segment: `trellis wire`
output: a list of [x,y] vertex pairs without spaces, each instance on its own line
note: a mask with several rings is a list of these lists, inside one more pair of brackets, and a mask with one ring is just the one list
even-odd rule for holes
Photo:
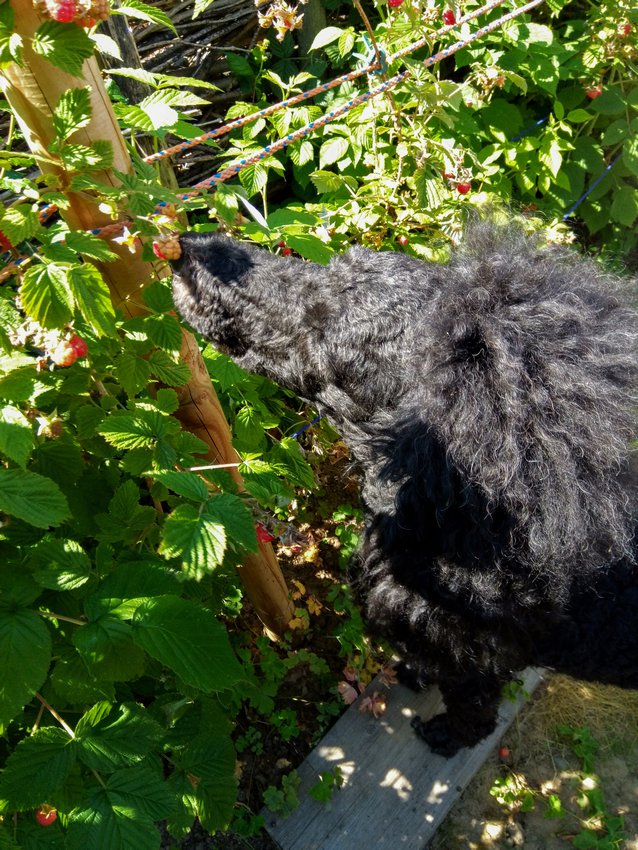
[[[327,83],[321,84],[301,93],[292,96],[258,111],[234,120],[216,129],[145,157],[144,162],[151,163],[176,153],[180,153],[204,142],[215,139],[258,120],[271,115],[282,109],[296,105],[348,82],[353,81],[364,75],[382,70],[380,63],[375,61],[364,67],[354,70],[342,75]],[[429,44],[431,40],[435,40],[461,25],[503,4],[506,0],[491,0],[491,2],[463,16],[454,24],[444,26],[429,36],[423,38],[386,58],[387,65]]]
[[[205,190],[236,176],[240,171],[283,149],[294,142],[305,137],[372,98],[393,88],[411,75],[410,69],[406,69],[377,86],[362,93],[349,101],[341,107],[326,114],[271,144],[252,156],[242,159],[197,184],[188,192],[176,196],[181,200],[187,200]],[[307,99],[321,92],[329,90],[348,80],[356,78],[379,68],[379,62],[374,62],[366,68],[357,70],[260,111],[236,120],[221,128],[146,158],[148,162],[168,156],[176,150],[181,151],[214,137],[252,122],[265,115]],[[455,53],[513,19],[541,4],[545,0],[532,0],[524,5],[513,10],[440,51],[423,61],[423,67],[430,67]],[[505,0],[491,0],[491,2],[464,16],[457,23],[439,29],[432,37],[437,37],[466,22],[502,4]],[[429,38],[424,38],[390,56],[389,63],[429,44]],[[88,231],[94,235],[105,236],[121,230],[129,221],[122,221]],[[30,258],[18,258],[0,273],[0,282],[10,276],[18,265]],[[44,221],[58,209],[53,205],[47,205],[40,213],[40,220]],[[166,205],[162,202],[158,208]]]

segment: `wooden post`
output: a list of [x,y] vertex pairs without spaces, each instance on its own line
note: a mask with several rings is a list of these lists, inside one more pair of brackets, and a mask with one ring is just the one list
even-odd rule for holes
[[[3,69],[0,81],[3,92],[13,111],[32,152],[51,161],[49,149],[54,137],[52,122],[53,110],[61,95],[70,88],[89,86],[91,91],[92,120],[70,138],[73,142],[88,145],[98,140],[107,140],[112,144],[114,169],[128,173],[132,167],[126,146],[106,92],[98,66],[93,57],[85,62],[82,77],[75,77],[61,71],[35,53],[31,47],[31,39],[41,21],[30,0],[10,0],[15,16],[16,28],[24,42],[23,65],[11,64]],[[230,439],[230,432],[194,338],[184,330],[184,355],[193,375],[193,381],[179,390],[183,404],[177,414],[184,426],[193,431],[210,446],[210,459],[220,463],[234,462],[235,454]],[[292,616],[293,609],[281,571],[269,544],[261,544],[259,555],[249,557],[240,571],[247,592],[269,633],[274,636],[281,634]],[[109,287],[114,305],[129,317],[146,312],[138,293],[156,271],[154,265],[143,261],[139,250],[135,254],[110,242],[119,259],[110,263],[96,263]],[[60,213],[71,227],[89,230],[112,222],[99,210],[97,201],[87,194],[68,192],[69,208]],[[61,164],[42,162],[42,170],[57,173],[63,187],[68,186],[68,177]],[[117,178],[111,169],[96,175],[103,181],[117,186]],[[168,273],[168,266],[159,268],[159,274]],[[234,478],[240,483],[239,473],[235,471]]]

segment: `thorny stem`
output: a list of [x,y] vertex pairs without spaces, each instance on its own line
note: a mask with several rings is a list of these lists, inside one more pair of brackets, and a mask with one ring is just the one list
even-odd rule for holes
[[48,710],[72,739],[75,739],[75,732],[63,719],[51,705],[43,698],[39,692],[36,692],[35,696],[40,702],[42,706]]

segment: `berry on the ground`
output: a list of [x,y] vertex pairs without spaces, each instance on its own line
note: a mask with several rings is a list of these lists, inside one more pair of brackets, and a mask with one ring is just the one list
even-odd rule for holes
[[458,183],[456,187],[458,193],[463,195],[469,193],[471,189],[471,182]]
[[510,759],[512,755],[510,748],[504,745],[499,748],[498,753],[500,760],[506,761]]
[[50,826],[56,821],[58,816],[55,808],[47,804],[44,804],[36,810],[35,815],[36,821],[43,826]]
[[444,24],[451,26],[456,23],[456,18],[455,14],[453,10],[447,9],[449,10],[444,11],[442,17]]

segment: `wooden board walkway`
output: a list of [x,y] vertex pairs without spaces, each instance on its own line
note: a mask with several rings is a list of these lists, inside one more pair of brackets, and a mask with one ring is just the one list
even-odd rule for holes
[[[442,710],[442,700],[436,687],[418,694],[398,685],[390,687],[386,712],[380,720],[360,712],[355,702],[297,769],[301,779],[299,807],[285,820],[266,810],[262,812],[269,832],[284,850],[424,850],[448,812],[513,720],[524,701],[504,701],[499,711],[499,721],[495,732],[473,749],[463,749],[451,760],[435,755],[415,735],[410,726],[410,718],[416,714],[426,719]],[[307,792],[318,781],[320,773],[333,770],[338,765],[345,781],[329,803],[316,802]],[[529,669],[523,674],[524,690],[530,694],[541,680],[542,671]],[[383,689],[373,682],[365,693]]]

